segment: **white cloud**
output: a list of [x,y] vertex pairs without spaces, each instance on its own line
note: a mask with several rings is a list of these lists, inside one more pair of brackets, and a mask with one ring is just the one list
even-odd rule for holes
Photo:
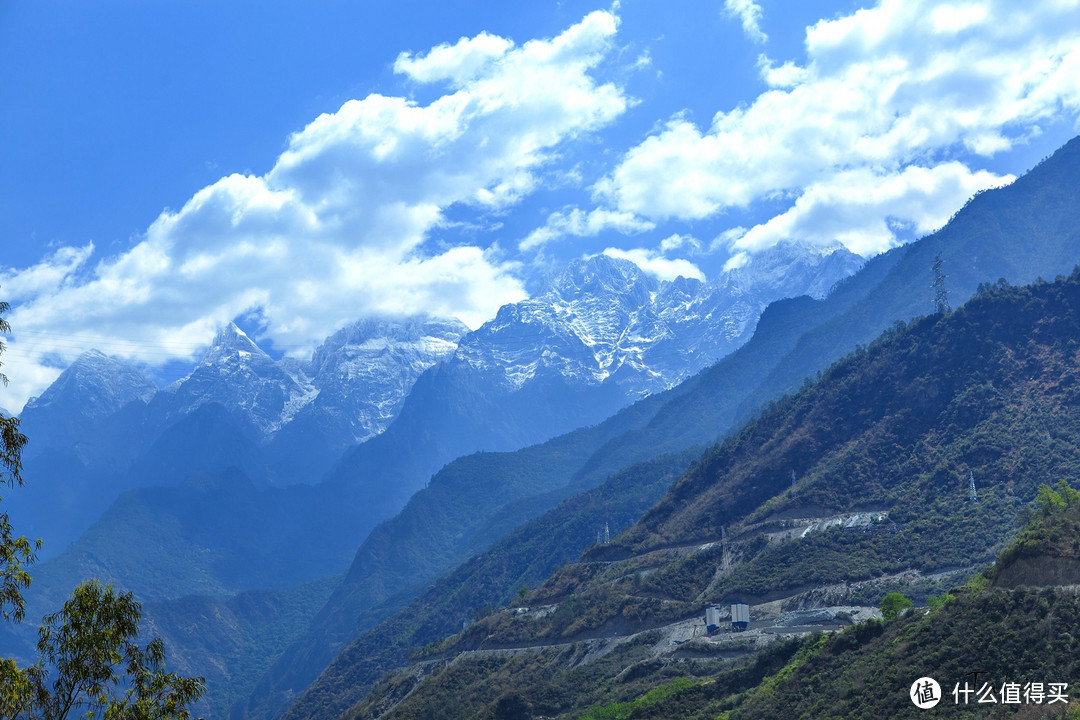
[[662,280],[673,280],[681,276],[705,281],[705,275],[697,266],[688,260],[681,258],[668,258],[652,250],[644,248],[638,248],[626,250],[617,248],[606,248],[602,254],[632,262],[642,270],[655,276]]
[[462,37],[454,46],[445,43],[435,47],[425,55],[417,56],[407,52],[401,53],[395,62],[394,67],[395,72],[406,74],[418,82],[427,83],[443,80],[449,81],[456,86],[460,86],[476,77],[487,64],[504,56],[514,45],[511,40],[483,32],[473,38]]
[[955,34],[982,23],[988,19],[988,11],[984,5],[973,3],[964,3],[952,5],[948,4],[937,7],[932,10],[930,18],[934,30],[939,33]]
[[[33,268],[5,271],[1,282],[20,297],[9,318],[15,332],[13,358],[23,330],[79,337],[84,346],[35,341],[36,354],[24,353],[23,360],[37,366],[48,351],[70,360],[81,349],[125,340],[134,343],[116,354],[151,362],[192,354],[197,343],[208,341],[218,325],[255,308],[266,321],[265,333],[280,346],[310,348],[340,325],[369,313],[431,312],[456,316],[476,327],[501,305],[525,297],[516,265],[476,246],[431,251],[426,241],[445,224],[444,210],[455,203],[499,210],[515,203],[536,185],[535,173],[552,160],[559,144],[607,125],[626,110],[629,101],[619,86],[598,83],[590,73],[611,49],[618,19],[609,12],[594,12],[555,38],[521,44],[487,34],[436,47],[424,55],[399,55],[394,69],[416,82],[448,82],[453,90],[426,105],[376,94],[347,102],[336,112],[324,114],[290,137],[286,148],[266,175],[230,175],[197,192],[180,210],[163,212],[134,247],[86,269],[93,247],[63,248]],[[17,411],[30,394],[42,390],[32,383],[0,393],[0,404]],[[40,382],[49,374],[22,369],[19,373]]]
[[700,250],[702,244],[697,239],[689,235],[677,234],[673,234],[661,240],[660,247],[661,252],[668,253],[679,249],[686,248],[691,252],[696,252]]
[[750,254],[745,251],[739,251],[732,255],[725,263],[722,270],[726,272],[733,270],[738,269],[747,265],[750,259]]
[[585,212],[577,207],[567,212],[555,212],[549,216],[545,225],[535,230],[519,243],[519,249],[523,251],[535,249],[549,242],[566,236],[583,237],[596,237],[600,232],[610,229],[627,235],[652,230],[656,225],[629,212],[598,208]]
[[606,248],[602,254],[613,257],[627,260],[634,263],[642,270],[653,275],[662,280],[673,280],[680,276],[705,281],[705,275],[697,265],[685,258],[669,256],[679,251],[691,255],[700,252],[701,244],[693,235],[673,234],[661,240],[657,249],[645,248],[622,249],[611,247]]
[[744,32],[751,40],[757,43],[764,43],[767,39],[767,35],[760,29],[760,22],[763,12],[761,6],[753,0],[725,0],[724,7],[726,13],[740,21]]
[[[783,235],[790,239],[832,242],[840,232],[857,252],[883,248],[898,241],[888,229],[890,223],[920,228],[936,227],[974,191],[1002,183],[1009,178],[959,165],[955,158],[974,155],[969,164],[1023,142],[1040,131],[1040,124],[1080,115],[1080,1],[1060,0],[1024,3],[996,0],[979,3],[946,3],[927,0],[882,0],[877,6],[835,19],[821,21],[806,30],[806,65],[762,59],[758,68],[770,88],[748,105],[717,113],[706,130],[679,115],[627,153],[616,168],[596,186],[597,195],[617,209],[657,221],[672,218],[690,220],[713,217],[731,208],[746,208],[763,199],[791,198],[794,204],[786,213],[746,233],[740,248],[758,247]],[[916,178],[939,184],[942,195],[933,197],[915,184]],[[879,188],[863,187],[853,180],[878,184]]]
[[95,249],[92,242],[80,247],[62,247],[46,257],[36,265],[20,270],[10,268],[0,269],[0,283],[5,301],[16,304],[25,298],[32,298],[38,295],[54,292],[71,283],[76,272],[83,267]]
[[776,65],[774,61],[762,53],[758,59],[757,67],[762,78],[771,88],[790,88],[806,81],[808,77],[807,69],[796,64],[792,61],[788,61],[780,65]]
[[825,247],[838,241],[855,253],[868,257],[887,250],[895,244],[895,235],[890,223],[904,224],[919,234],[926,234],[942,226],[957,208],[979,190],[1013,180],[1011,176],[1002,178],[985,171],[973,172],[959,162],[949,162],[926,168],[912,165],[896,173],[879,173],[869,168],[859,168],[837,173],[824,182],[809,185],[789,210],[742,234],[730,247],[738,251],[761,251],[793,236]]
[[709,251],[714,252],[721,249],[728,249],[734,246],[735,242],[747,233],[747,228],[740,226],[726,229],[710,242]]

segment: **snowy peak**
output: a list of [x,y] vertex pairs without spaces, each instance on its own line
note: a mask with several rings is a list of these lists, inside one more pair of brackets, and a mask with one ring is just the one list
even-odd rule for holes
[[725,272],[719,281],[744,292],[775,294],[777,298],[809,295],[818,299],[825,297],[836,281],[857,271],[866,261],[840,244],[827,248],[794,242],[782,242],[751,257],[745,266]]
[[209,348],[200,361],[200,365],[211,365],[218,364],[230,356],[244,360],[254,358],[261,361],[263,359],[273,362],[271,358],[245,333],[234,323],[230,322],[217,333]]
[[414,383],[425,370],[453,355],[461,338],[469,329],[458,320],[418,315],[405,317],[369,318],[347,326],[330,337],[315,351],[308,371],[319,394],[317,399],[303,411],[303,421],[326,427],[332,424],[349,431],[342,441],[357,442],[382,432],[398,413]]
[[349,325],[328,337],[307,362],[293,358],[273,359],[233,322],[221,329],[193,373],[171,387],[175,412],[186,414],[208,402],[217,402],[233,413],[247,419],[265,441],[296,422],[295,431],[329,437],[335,447],[363,440],[382,431],[396,415],[417,378],[426,369],[453,354],[458,340],[469,329],[457,320],[418,316],[401,318],[371,318]]
[[630,304],[640,304],[646,301],[649,293],[655,291],[658,283],[632,262],[600,254],[587,259],[575,260],[553,278],[543,296],[555,301],[579,301],[589,298],[599,299],[612,297],[625,298]]
[[158,392],[154,383],[133,366],[105,355],[97,350],[91,350],[81,355],[38,397],[29,399],[22,411],[23,430],[31,440],[24,457],[29,459],[51,448],[82,448],[78,451],[98,449],[88,440],[107,418],[133,402],[147,403]]
[[545,289],[529,300],[500,308],[496,318],[462,340],[454,361],[500,379],[504,388],[513,391],[542,376],[559,375],[571,386],[588,386],[615,381],[630,399],[668,388],[730,352],[749,337],[763,308],[774,300],[811,293],[819,296],[862,265],[862,259],[845,250],[826,252],[807,246],[782,244],[751,259],[745,267],[725,273],[710,283],[680,277],[670,282],[660,282],[629,261],[602,255],[574,262],[550,280]]
[[451,354],[462,336],[469,331],[466,325],[455,319],[434,318],[425,315],[400,318],[371,318],[359,321],[333,334],[315,351],[311,363],[312,374],[317,378],[323,377],[328,373],[346,372],[359,361],[383,355],[406,352],[413,350],[420,354],[428,354],[442,358]]
[[230,411],[248,419],[261,434],[268,434],[277,430],[288,417],[314,396],[314,389],[303,373],[288,365],[276,362],[234,323],[230,323],[217,333],[213,342],[194,371],[187,377],[170,387],[173,393],[174,413],[187,414],[207,403],[218,403]]
[[79,356],[41,395],[28,401],[24,410],[32,413],[50,407],[78,413],[90,419],[100,419],[115,412],[128,403],[135,400],[147,401],[158,391],[153,382],[132,365],[109,357],[97,350],[90,350]]

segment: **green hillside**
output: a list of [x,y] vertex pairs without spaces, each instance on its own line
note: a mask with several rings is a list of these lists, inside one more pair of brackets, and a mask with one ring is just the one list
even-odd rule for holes
[[[771,399],[794,388],[860,343],[869,343],[883,328],[933,309],[931,285],[933,256],[940,253],[949,276],[945,284],[955,305],[965,301],[981,284],[1003,277],[1018,283],[1068,272],[1079,259],[1080,240],[1074,219],[1080,211],[1077,177],[1080,172],[1080,139],[1072,141],[1014,184],[978,195],[938,233],[871,259],[861,271],[839,284],[823,302],[802,297],[775,303],[763,313],[752,339],[737,351],[678,387],[633,406],[598,427],[621,423],[625,429],[609,438],[584,461],[559,492],[535,495],[499,509],[479,523],[489,531],[478,535],[468,550],[475,553],[497,537],[496,528],[506,529],[551,507],[558,499],[589,489],[628,464],[720,439],[741,421],[753,416]],[[337,597],[362,597],[352,592],[333,598],[321,616],[334,622],[317,624],[310,635],[301,641],[260,684],[260,692],[283,695],[300,690],[324,666],[303,647],[339,648],[323,640],[328,630],[341,638],[340,628],[355,628],[349,637],[357,638],[370,611],[358,603],[340,603]],[[353,587],[382,585],[386,572],[375,567],[368,575],[353,573]],[[396,541],[423,554],[423,534],[397,534]],[[440,568],[429,566],[433,577],[454,567],[451,562]],[[438,531],[445,536],[458,532],[449,527]],[[560,441],[576,443],[573,432]],[[266,695],[251,700],[263,706]],[[273,714],[246,716],[262,720]],[[418,577],[415,589],[425,586]],[[406,592],[402,603],[414,595]]]
[[[943,689],[934,715],[970,717],[1080,717],[1075,679],[1080,668],[1080,600],[1074,587],[1077,576],[1057,578],[1058,559],[1076,560],[1080,546],[1080,493],[1062,482],[1056,490],[1044,485],[1028,524],[985,573],[994,583],[980,576],[941,599],[932,610],[915,610],[885,624],[873,620],[833,636],[815,635],[804,640],[794,654],[787,648],[770,656],[791,657],[782,668],[776,660],[755,685],[734,686],[730,670],[714,678],[665,685],[672,690],[650,702],[648,695],[629,703],[597,709],[581,717],[614,720],[636,718],[724,718],[732,720],[784,717],[844,718],[919,718],[929,711],[915,707],[907,694],[916,678],[933,677]],[[1008,590],[995,587],[1020,561],[1032,568],[1041,566],[1045,574]],[[1028,683],[1042,683],[1045,692],[1051,683],[1067,683],[1068,704],[1054,701],[1049,692],[1039,702]],[[977,703],[985,683],[993,692],[980,697],[998,701]]]
[[[1027,287],[987,286],[969,304],[951,314],[930,316],[894,330],[831,367],[817,381],[772,406],[739,433],[705,454],[642,519],[613,543],[587,552],[581,563],[564,567],[519,603],[528,610],[495,612],[417,658],[410,668],[382,682],[349,717],[496,717],[517,707],[525,716],[572,717],[597,703],[628,702],[678,676],[702,682],[733,670],[724,659],[768,645],[770,653],[788,653],[779,632],[671,645],[669,628],[695,620],[708,602],[740,597],[762,614],[771,601],[787,611],[817,607],[874,607],[885,593],[899,589],[921,597],[943,593],[966,572],[993,559],[1014,533],[1024,508],[1034,501],[1040,484],[1052,478],[1080,484],[1080,272],[1066,279]],[[866,629],[802,647],[807,658],[840,642],[877,643]],[[981,612],[982,593],[973,593],[971,605],[951,605],[941,612]],[[1047,595],[1044,601],[1070,619],[1064,600]],[[1015,607],[1043,601],[1033,596],[1015,600]],[[977,500],[971,501],[969,477],[976,478]]]

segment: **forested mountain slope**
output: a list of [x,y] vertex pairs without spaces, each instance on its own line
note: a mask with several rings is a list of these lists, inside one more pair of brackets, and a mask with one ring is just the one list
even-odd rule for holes
[[[532,716],[569,717],[597,703],[629,700],[677,675],[710,678],[725,667],[721,658],[744,640],[741,655],[778,637],[765,628],[742,638],[712,642],[691,634],[693,651],[671,641],[673,628],[692,628],[707,604],[738,598],[752,605],[752,619],[781,626],[784,611],[871,607],[889,590],[902,589],[916,595],[945,590],[956,569],[973,568],[992,559],[1015,531],[1022,512],[1047,478],[1080,483],[1080,273],[1066,279],[1027,287],[991,286],[954,314],[930,316],[897,328],[829,368],[817,381],[772,406],[733,437],[707,452],[635,525],[610,544],[594,548],[516,603],[529,610],[495,612],[419,658],[411,668],[381,684],[349,717],[494,717],[512,703]],[[515,677],[512,691],[502,680]],[[978,490],[971,498],[970,477]]]
[[[1061,578],[1051,571],[1024,583],[1000,582],[1023,562],[1025,572],[1039,565],[1048,570],[1069,559],[1076,566],[1076,548],[1080,543],[1080,493],[1063,483],[1055,489],[1044,485],[1027,526],[984,574],[938,598],[929,611],[917,608],[885,624],[872,620],[831,636],[812,635],[762,654],[753,665],[723,670],[715,676],[665,684],[633,702],[596,709],[585,717],[652,718],[729,718],[733,720],[769,719],[778,717],[923,718],[928,711],[944,716],[983,717],[1075,717],[1077,657],[1080,651],[1075,629],[1080,627],[1080,603],[1075,588],[1076,574]],[[918,708],[910,699],[910,687],[922,677],[931,677],[939,684],[938,703],[932,710]]]
[[[1074,218],[1080,214],[1080,143],[1075,139],[1011,186],[980,194],[937,233],[874,258],[857,273],[839,284],[823,301],[802,297],[773,303],[762,316],[752,339],[725,359],[672,390],[625,410],[641,415],[631,429],[610,439],[575,472],[570,487],[584,490],[631,463],[720,438],[741,418],[746,418],[777,394],[797,387],[804,379],[825,368],[833,358],[873,339],[878,332],[898,320],[933,311],[933,257],[940,253],[947,273],[946,284],[954,305],[971,296],[979,282],[992,282],[1003,276],[1014,282],[1027,282],[1042,274],[1048,277],[1069,272],[1080,258],[1080,240]],[[279,692],[296,692],[302,685],[282,667],[277,672]],[[348,625],[354,616],[337,614],[339,624]]]

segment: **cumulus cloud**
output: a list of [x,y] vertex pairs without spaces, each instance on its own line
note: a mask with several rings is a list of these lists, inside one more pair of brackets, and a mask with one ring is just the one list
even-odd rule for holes
[[459,87],[471,80],[491,62],[504,56],[514,45],[513,41],[484,32],[473,38],[462,37],[454,46],[445,43],[437,46],[424,55],[416,56],[408,52],[401,53],[395,62],[394,67],[395,72],[405,74],[420,83],[428,83],[443,80],[449,81]]
[[759,71],[770,88],[750,104],[717,113],[705,130],[679,115],[627,153],[616,168],[596,186],[597,195],[617,209],[653,220],[712,218],[731,208],[746,208],[763,199],[791,198],[792,208],[775,219],[742,234],[736,248],[758,248],[781,237],[829,243],[840,238],[857,252],[875,252],[897,242],[890,224],[932,230],[975,191],[1007,182],[1011,178],[967,167],[1040,133],[1040,124],[1080,114],[1080,3],[1076,0],[945,2],[926,0],[882,0],[877,5],[840,18],[821,21],[806,30],[806,64],[761,59]]
[[632,262],[645,272],[649,273],[662,280],[673,280],[680,276],[704,281],[706,277],[703,271],[693,262],[683,257],[675,257],[675,255],[694,255],[701,251],[701,243],[694,236],[683,234],[672,234],[662,239],[657,248],[643,248],[623,249],[612,247],[606,248],[602,254]]
[[[451,91],[425,105],[377,94],[346,102],[338,111],[322,115],[291,137],[271,170],[262,176],[232,174],[197,192],[180,210],[163,212],[131,249],[87,267],[94,247],[62,248],[33,268],[5,270],[0,283],[20,301],[9,316],[19,345],[18,331],[42,331],[79,337],[87,347],[124,339],[138,342],[117,354],[154,363],[163,355],[188,356],[224,322],[254,309],[266,323],[264,334],[280,346],[310,348],[338,326],[368,314],[427,312],[454,316],[476,327],[502,304],[525,297],[516,265],[480,247],[462,246],[431,250],[428,241],[445,224],[444,211],[454,204],[500,210],[517,202],[537,184],[535,173],[552,160],[560,144],[609,124],[627,109],[628,100],[620,86],[596,81],[591,73],[611,49],[618,24],[614,14],[598,10],[554,38],[515,43],[486,33],[419,54],[400,54],[394,69],[416,83],[446,83]],[[0,403],[16,410],[36,388],[23,386],[0,396]],[[75,350],[40,342],[33,363],[50,351],[70,360]]]
[[760,21],[763,14],[762,6],[753,0],[725,0],[724,7],[726,13],[740,21],[744,32],[751,40],[757,43],[764,43],[767,39],[767,35],[760,29]]
[[666,253],[685,248],[690,252],[698,252],[701,248],[701,242],[692,236],[681,234],[673,234],[661,240],[660,245],[660,251]]
[[3,290],[5,301],[16,304],[24,299],[56,291],[72,282],[76,272],[86,264],[94,249],[93,242],[81,247],[61,247],[33,266],[21,270],[9,269],[0,269],[0,286]]
[[603,231],[611,229],[624,234],[634,234],[653,229],[655,224],[629,212],[598,208],[586,212],[577,207],[571,210],[552,213],[548,218],[545,225],[535,230],[519,243],[519,249],[524,251],[535,249],[549,242],[566,236],[581,237],[595,237]]
[[946,162],[930,168],[911,165],[895,173],[880,173],[871,168],[859,168],[839,172],[827,182],[810,184],[787,211],[745,232],[730,244],[732,248],[741,251],[759,251],[773,246],[779,241],[794,237],[824,246],[839,242],[855,253],[869,258],[895,245],[894,225],[902,225],[918,234],[926,234],[943,225],[955,210],[976,192],[986,187],[1014,180],[1012,176],[1001,177],[985,171],[973,172],[960,162]]
[[637,248],[626,250],[612,247],[604,250],[602,254],[632,262],[642,270],[653,275],[662,280],[673,280],[680,276],[700,280],[705,280],[705,275],[695,264],[683,258],[669,258],[653,250],[645,248]]

